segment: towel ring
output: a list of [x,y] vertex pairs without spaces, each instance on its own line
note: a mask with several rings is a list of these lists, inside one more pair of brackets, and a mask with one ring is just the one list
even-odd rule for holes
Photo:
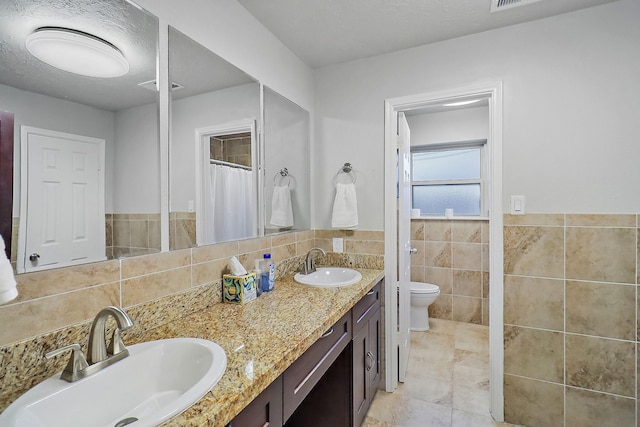
[[335,176],[334,177],[334,184],[337,184],[337,180],[340,174],[343,173],[349,175],[352,180],[352,183],[355,184],[357,180],[357,176],[350,163],[345,163],[344,165],[339,168]]
[[[287,168],[285,167],[286,168],[281,168],[280,171],[276,172],[273,177],[274,185],[280,184],[284,178],[288,178],[287,185],[289,188],[295,188],[296,181],[294,176],[290,174]],[[279,175],[280,179],[278,180],[277,181]],[[291,186],[292,182],[293,183],[293,187]]]

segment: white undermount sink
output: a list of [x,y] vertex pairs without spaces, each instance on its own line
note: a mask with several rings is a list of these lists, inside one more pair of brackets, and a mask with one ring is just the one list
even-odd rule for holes
[[351,285],[359,282],[362,278],[361,273],[353,269],[338,267],[319,267],[315,272],[305,275],[301,273],[297,273],[294,277],[294,280],[299,283],[311,286],[320,287],[335,287]]
[[0,426],[110,426],[156,426],[187,409],[205,395],[221,378],[226,368],[227,359],[224,350],[214,342],[193,338],[176,338],[147,342],[128,346],[129,356],[87,377],[71,383],[60,379],[58,374],[35,386],[19,398],[0,415]]

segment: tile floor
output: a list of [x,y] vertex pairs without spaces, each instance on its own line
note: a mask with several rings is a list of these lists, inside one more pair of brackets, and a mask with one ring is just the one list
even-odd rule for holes
[[362,427],[481,427],[510,426],[510,424],[494,422],[489,414],[489,362],[488,327],[439,319],[430,319],[430,330],[425,332],[412,332],[410,359],[405,383],[401,383],[395,393],[389,393],[379,390],[376,395]]

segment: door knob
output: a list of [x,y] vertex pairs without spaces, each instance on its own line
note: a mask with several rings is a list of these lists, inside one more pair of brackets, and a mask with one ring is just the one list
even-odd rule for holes
[[410,254],[415,254],[419,251],[418,250],[417,248],[410,248]]
[[40,257],[41,256],[37,253],[34,253],[29,256],[29,260],[32,262],[37,262],[37,261]]

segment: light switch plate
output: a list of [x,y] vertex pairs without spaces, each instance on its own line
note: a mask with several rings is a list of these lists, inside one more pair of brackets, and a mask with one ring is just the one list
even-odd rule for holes
[[344,252],[344,242],[343,238],[333,238],[332,240],[333,248],[333,252],[340,253]]
[[187,208],[190,213],[194,212],[194,202],[193,200],[189,200],[188,203],[188,208]]
[[511,215],[525,215],[525,204],[526,200],[525,196],[511,196],[511,201],[510,205],[511,207],[510,211]]

